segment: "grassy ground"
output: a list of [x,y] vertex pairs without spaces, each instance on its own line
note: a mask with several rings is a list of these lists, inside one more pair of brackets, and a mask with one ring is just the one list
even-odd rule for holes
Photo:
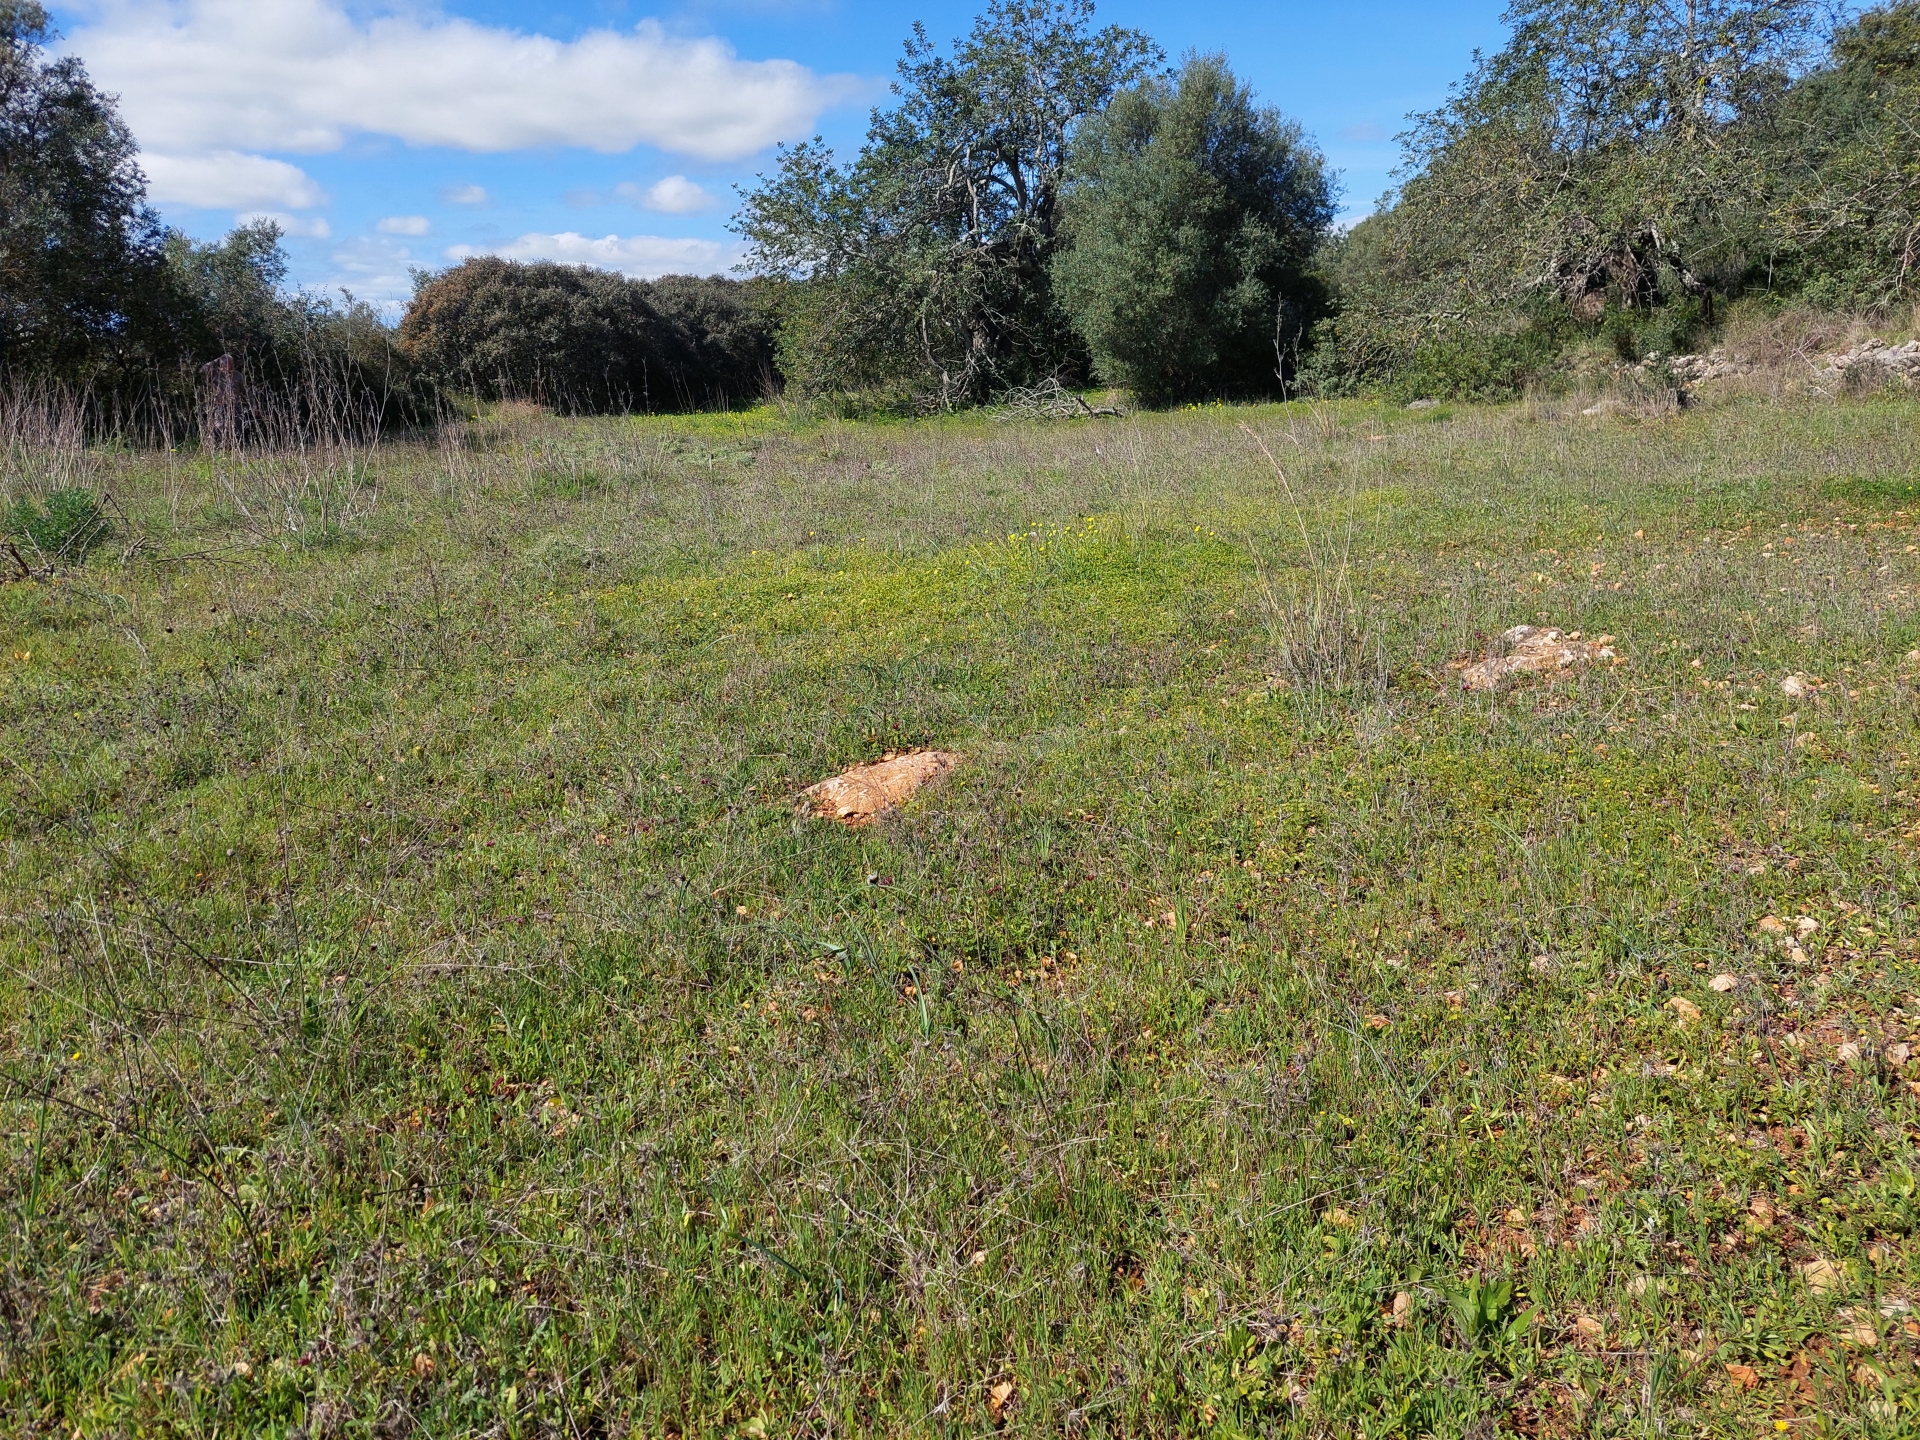
[[[1915,844],[1920,404],[1710,405],[1667,420],[1593,419],[1545,410],[1223,409],[1075,424],[791,425],[777,415],[585,423],[493,416],[434,446],[217,465],[193,455],[85,457],[126,517],[84,571],[0,588],[0,1429],[18,1435],[1033,1435],[1907,1435],[1920,1425],[1920,1182],[1915,1153],[1920,977]],[[963,751],[961,771],[868,831],[794,818],[797,789],[850,763],[914,743]],[[1464,693],[1447,667],[1517,621],[1613,635],[1625,663],[1489,696]]]

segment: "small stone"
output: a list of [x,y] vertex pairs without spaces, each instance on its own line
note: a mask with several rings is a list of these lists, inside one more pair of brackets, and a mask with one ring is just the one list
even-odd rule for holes
[[1862,1047],[1856,1042],[1848,1041],[1840,1044],[1836,1050],[1836,1056],[1842,1063],[1851,1064],[1858,1064],[1862,1057]]
[[1700,1008],[1691,1001],[1683,997],[1675,996],[1666,1003],[1666,1007],[1674,1011],[1677,1017],[1683,1025],[1689,1025],[1701,1019],[1703,1014]]
[[1738,988],[1739,982],[1738,977],[1730,973],[1722,973],[1714,976],[1709,983],[1709,988],[1717,993],[1726,994],[1731,992]]
[[1842,1329],[1841,1338],[1849,1344],[1857,1348],[1872,1349],[1877,1347],[1878,1334],[1873,1324],[1869,1321],[1863,1319],[1853,1321]]
[[1818,930],[1820,925],[1816,918],[1808,916],[1801,916],[1794,921],[1794,928],[1798,936],[1804,939]]
[[1757,928],[1767,933],[1784,934],[1788,928],[1785,922],[1773,915],[1767,915],[1757,922]]
[[1582,1340],[1596,1343],[1604,1338],[1605,1330],[1604,1323],[1596,1317],[1582,1315],[1576,1318],[1574,1324],[1575,1331]]
[[1797,1269],[1803,1281],[1811,1291],[1817,1294],[1828,1294],[1839,1290],[1844,1287],[1845,1277],[1838,1265],[1828,1259],[1818,1258],[1798,1265]]
[[1897,1042],[1887,1046],[1884,1053],[1889,1064],[1896,1067],[1904,1066],[1910,1057],[1911,1049],[1906,1042]]
[[1809,693],[1811,688],[1808,683],[1803,677],[1796,675],[1788,675],[1779,683],[1779,688],[1782,693],[1790,698],[1798,699],[1803,697]]
[[862,827],[904,801],[922,786],[940,779],[960,763],[960,757],[950,752],[927,750],[897,753],[877,763],[856,766],[803,791],[799,811],[838,821],[851,827]]

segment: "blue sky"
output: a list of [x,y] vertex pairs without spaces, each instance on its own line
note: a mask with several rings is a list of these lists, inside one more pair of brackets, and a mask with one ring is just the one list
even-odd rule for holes
[[[596,263],[638,274],[729,269],[738,250],[726,227],[738,185],[767,167],[775,142],[820,133],[847,153],[856,148],[916,18],[943,42],[969,28],[976,3],[877,4],[853,0],[696,0],[677,7],[627,0],[78,0],[52,6],[59,27],[102,85],[120,94],[163,215],[194,236],[217,237],[242,216],[273,214],[286,227],[296,283],[397,305],[410,291],[409,273],[480,252]],[[1341,174],[1344,214],[1362,216],[1388,184],[1403,116],[1435,102],[1502,33],[1495,0],[1382,0],[1336,4],[1106,1],[1097,18],[1145,29],[1170,53],[1222,50],[1261,97],[1301,121]]]

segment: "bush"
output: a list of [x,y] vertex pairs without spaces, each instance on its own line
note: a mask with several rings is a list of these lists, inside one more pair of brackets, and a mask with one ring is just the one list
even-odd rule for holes
[[21,498],[7,511],[4,520],[5,534],[17,544],[24,542],[47,560],[75,564],[82,563],[89,552],[108,538],[112,529],[97,495],[78,487],[55,490],[46,496],[43,504],[37,504],[30,498]]
[[1422,398],[1498,401],[1516,398],[1554,365],[1562,349],[1563,338],[1548,331],[1532,330],[1500,335],[1468,334],[1418,345],[1403,368],[1394,373],[1387,392],[1403,400]]
[[483,256],[421,281],[400,329],[402,351],[439,383],[488,399],[529,399],[565,412],[662,411],[721,408],[756,397],[769,387],[772,371],[771,327],[755,286],[718,277],[672,276],[650,283],[583,266],[515,262]]

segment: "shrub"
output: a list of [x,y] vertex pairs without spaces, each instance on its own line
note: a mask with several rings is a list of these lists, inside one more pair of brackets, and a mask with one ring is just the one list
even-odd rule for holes
[[21,498],[7,511],[4,520],[5,534],[16,543],[24,542],[50,561],[80,564],[89,552],[108,538],[112,529],[98,497],[89,491],[75,487],[51,491],[39,505],[30,498]]
[[763,393],[771,376],[771,330],[756,290],[746,283],[717,277],[672,276],[650,283],[583,266],[514,262],[483,256],[421,281],[401,327],[401,349],[440,383],[490,399],[530,399],[566,412],[659,411],[722,408]]

